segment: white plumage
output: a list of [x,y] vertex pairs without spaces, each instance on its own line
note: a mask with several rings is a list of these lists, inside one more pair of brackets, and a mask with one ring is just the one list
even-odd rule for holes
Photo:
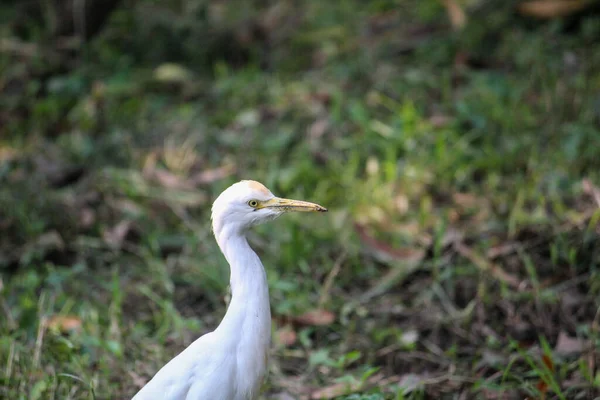
[[158,371],[151,381],[134,396],[133,400],[251,400],[257,398],[266,370],[270,342],[271,320],[268,288],[265,271],[259,258],[250,247],[246,238],[246,232],[252,226],[275,218],[288,211],[328,211],[315,203],[277,198],[265,187],[257,181],[241,181],[229,187],[215,201],[212,208],[212,218],[213,230],[217,243],[230,265],[231,302],[221,323],[215,330],[202,336]]

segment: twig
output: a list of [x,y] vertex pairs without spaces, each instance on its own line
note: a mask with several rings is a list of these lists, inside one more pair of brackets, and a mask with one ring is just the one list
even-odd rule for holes
[[17,328],[17,324],[11,311],[10,308],[6,302],[4,298],[2,298],[1,300],[0,298],[0,303],[4,312],[9,329],[13,330]]
[[12,53],[16,55],[23,56],[31,58],[34,57],[40,53],[38,46],[34,44],[21,41],[17,39],[9,38],[0,39],[0,52],[8,53]]
[[325,280],[319,297],[318,306],[319,309],[323,308],[324,304],[329,300],[331,288],[333,284],[335,278],[341,270],[341,266],[345,260],[347,256],[347,252],[344,250],[338,257],[335,261],[333,266],[331,270],[327,276]]
[[[578,217],[576,221],[569,221],[565,222],[552,232],[551,236],[545,237],[538,237],[527,242],[523,243],[510,243],[492,248],[487,253],[487,259],[495,259],[500,257],[504,257],[516,253],[520,250],[528,250],[548,242],[553,238],[561,234],[566,233],[576,228],[581,228],[581,225],[594,216],[598,210],[596,209],[583,211]],[[597,195],[600,196],[600,190]]]
[[5,376],[6,382],[10,382],[10,380],[12,373],[13,364],[15,356],[15,343],[16,342],[12,341],[10,347],[5,372]]
[[462,243],[457,242],[454,246],[457,252],[462,256],[468,259],[481,270],[485,272],[489,272],[492,276],[506,284],[518,290],[522,288],[520,280],[504,271],[500,266],[487,260]]
[[39,368],[40,364],[41,353],[44,336],[47,328],[47,318],[44,311],[46,299],[46,294],[42,292],[38,303],[39,321],[33,357],[33,365],[35,369]]
[[[597,349],[594,345],[588,355],[588,366],[593,374],[595,374],[591,376],[597,376],[596,374],[598,373],[597,368],[598,367],[596,363],[597,357]],[[597,309],[594,319],[591,325],[592,337],[597,337],[600,330],[600,305]]]
[[451,361],[441,357],[424,352],[418,351],[412,351],[408,353],[401,351],[403,348],[401,344],[396,343],[380,349],[375,354],[380,357],[385,356],[391,353],[398,352],[394,355],[399,359],[408,360],[415,360],[413,359],[421,360],[437,365],[441,366],[445,366],[450,365]]
[[[6,320],[8,324],[9,329],[13,330],[17,328],[17,325],[15,320],[10,309],[3,296],[0,299],[0,304],[4,313],[6,316]],[[0,293],[2,293],[3,289],[3,282],[1,276],[0,278]]]
[[451,317],[456,318],[459,312],[453,303],[439,283],[434,282],[432,286],[432,290],[438,297],[442,306]]
[[588,272],[568,280],[560,283],[553,286],[545,287],[541,287],[545,290],[550,290],[556,292],[561,292],[585,282],[589,280],[591,276],[591,272]]

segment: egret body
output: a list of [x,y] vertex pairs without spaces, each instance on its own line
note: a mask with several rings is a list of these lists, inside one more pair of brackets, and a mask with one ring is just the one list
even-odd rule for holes
[[305,212],[313,211],[326,212],[325,207],[312,203],[275,197],[265,186],[255,181],[241,181],[229,187],[212,204],[212,226],[216,240],[230,267],[231,301],[223,319],[215,330],[202,336],[168,363],[134,396],[133,400],[249,400],[256,399],[267,368],[268,351],[270,343],[271,319],[268,288],[265,270],[259,258],[249,245],[246,238],[247,230],[253,226],[276,218],[286,212],[294,211]]

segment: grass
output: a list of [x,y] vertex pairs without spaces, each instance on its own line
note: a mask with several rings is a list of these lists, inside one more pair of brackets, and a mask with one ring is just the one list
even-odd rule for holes
[[[599,395],[599,255],[600,143],[598,107],[600,49],[596,43],[600,19],[593,13],[570,20],[531,22],[503,6],[475,6],[463,31],[451,31],[442,3],[405,1],[279,3],[246,9],[234,1],[220,8],[201,1],[169,2],[159,5],[143,1],[115,12],[102,33],[80,49],[65,73],[43,63],[44,23],[17,33],[7,19],[1,27],[14,40],[37,45],[32,55],[1,52],[0,109],[0,397],[10,399],[129,399],[162,365],[200,335],[217,326],[226,308],[228,271],[209,230],[210,202],[226,187],[242,177],[260,180],[278,195],[318,202],[331,209],[327,215],[308,218],[291,215],[254,230],[249,239],[267,267],[274,325],[270,372],[262,398],[418,399],[433,398],[474,398],[589,399]],[[248,35],[247,24],[259,26],[266,37]],[[237,49],[232,57],[223,46],[223,36]],[[2,6],[0,15],[13,17],[12,9]]]

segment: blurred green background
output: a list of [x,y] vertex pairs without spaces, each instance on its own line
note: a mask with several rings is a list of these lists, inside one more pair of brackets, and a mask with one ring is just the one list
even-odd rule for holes
[[228,270],[210,232],[210,204],[221,191],[239,179],[259,179],[277,195],[313,201],[328,207],[330,213],[309,218],[291,215],[254,230],[249,239],[267,268],[274,324],[270,370],[263,399],[591,399],[600,394],[600,270],[600,8],[595,1],[382,0],[310,1],[276,0],[92,0],[6,1],[0,7],[0,399],[128,399],[178,351],[217,325],[226,309]]

